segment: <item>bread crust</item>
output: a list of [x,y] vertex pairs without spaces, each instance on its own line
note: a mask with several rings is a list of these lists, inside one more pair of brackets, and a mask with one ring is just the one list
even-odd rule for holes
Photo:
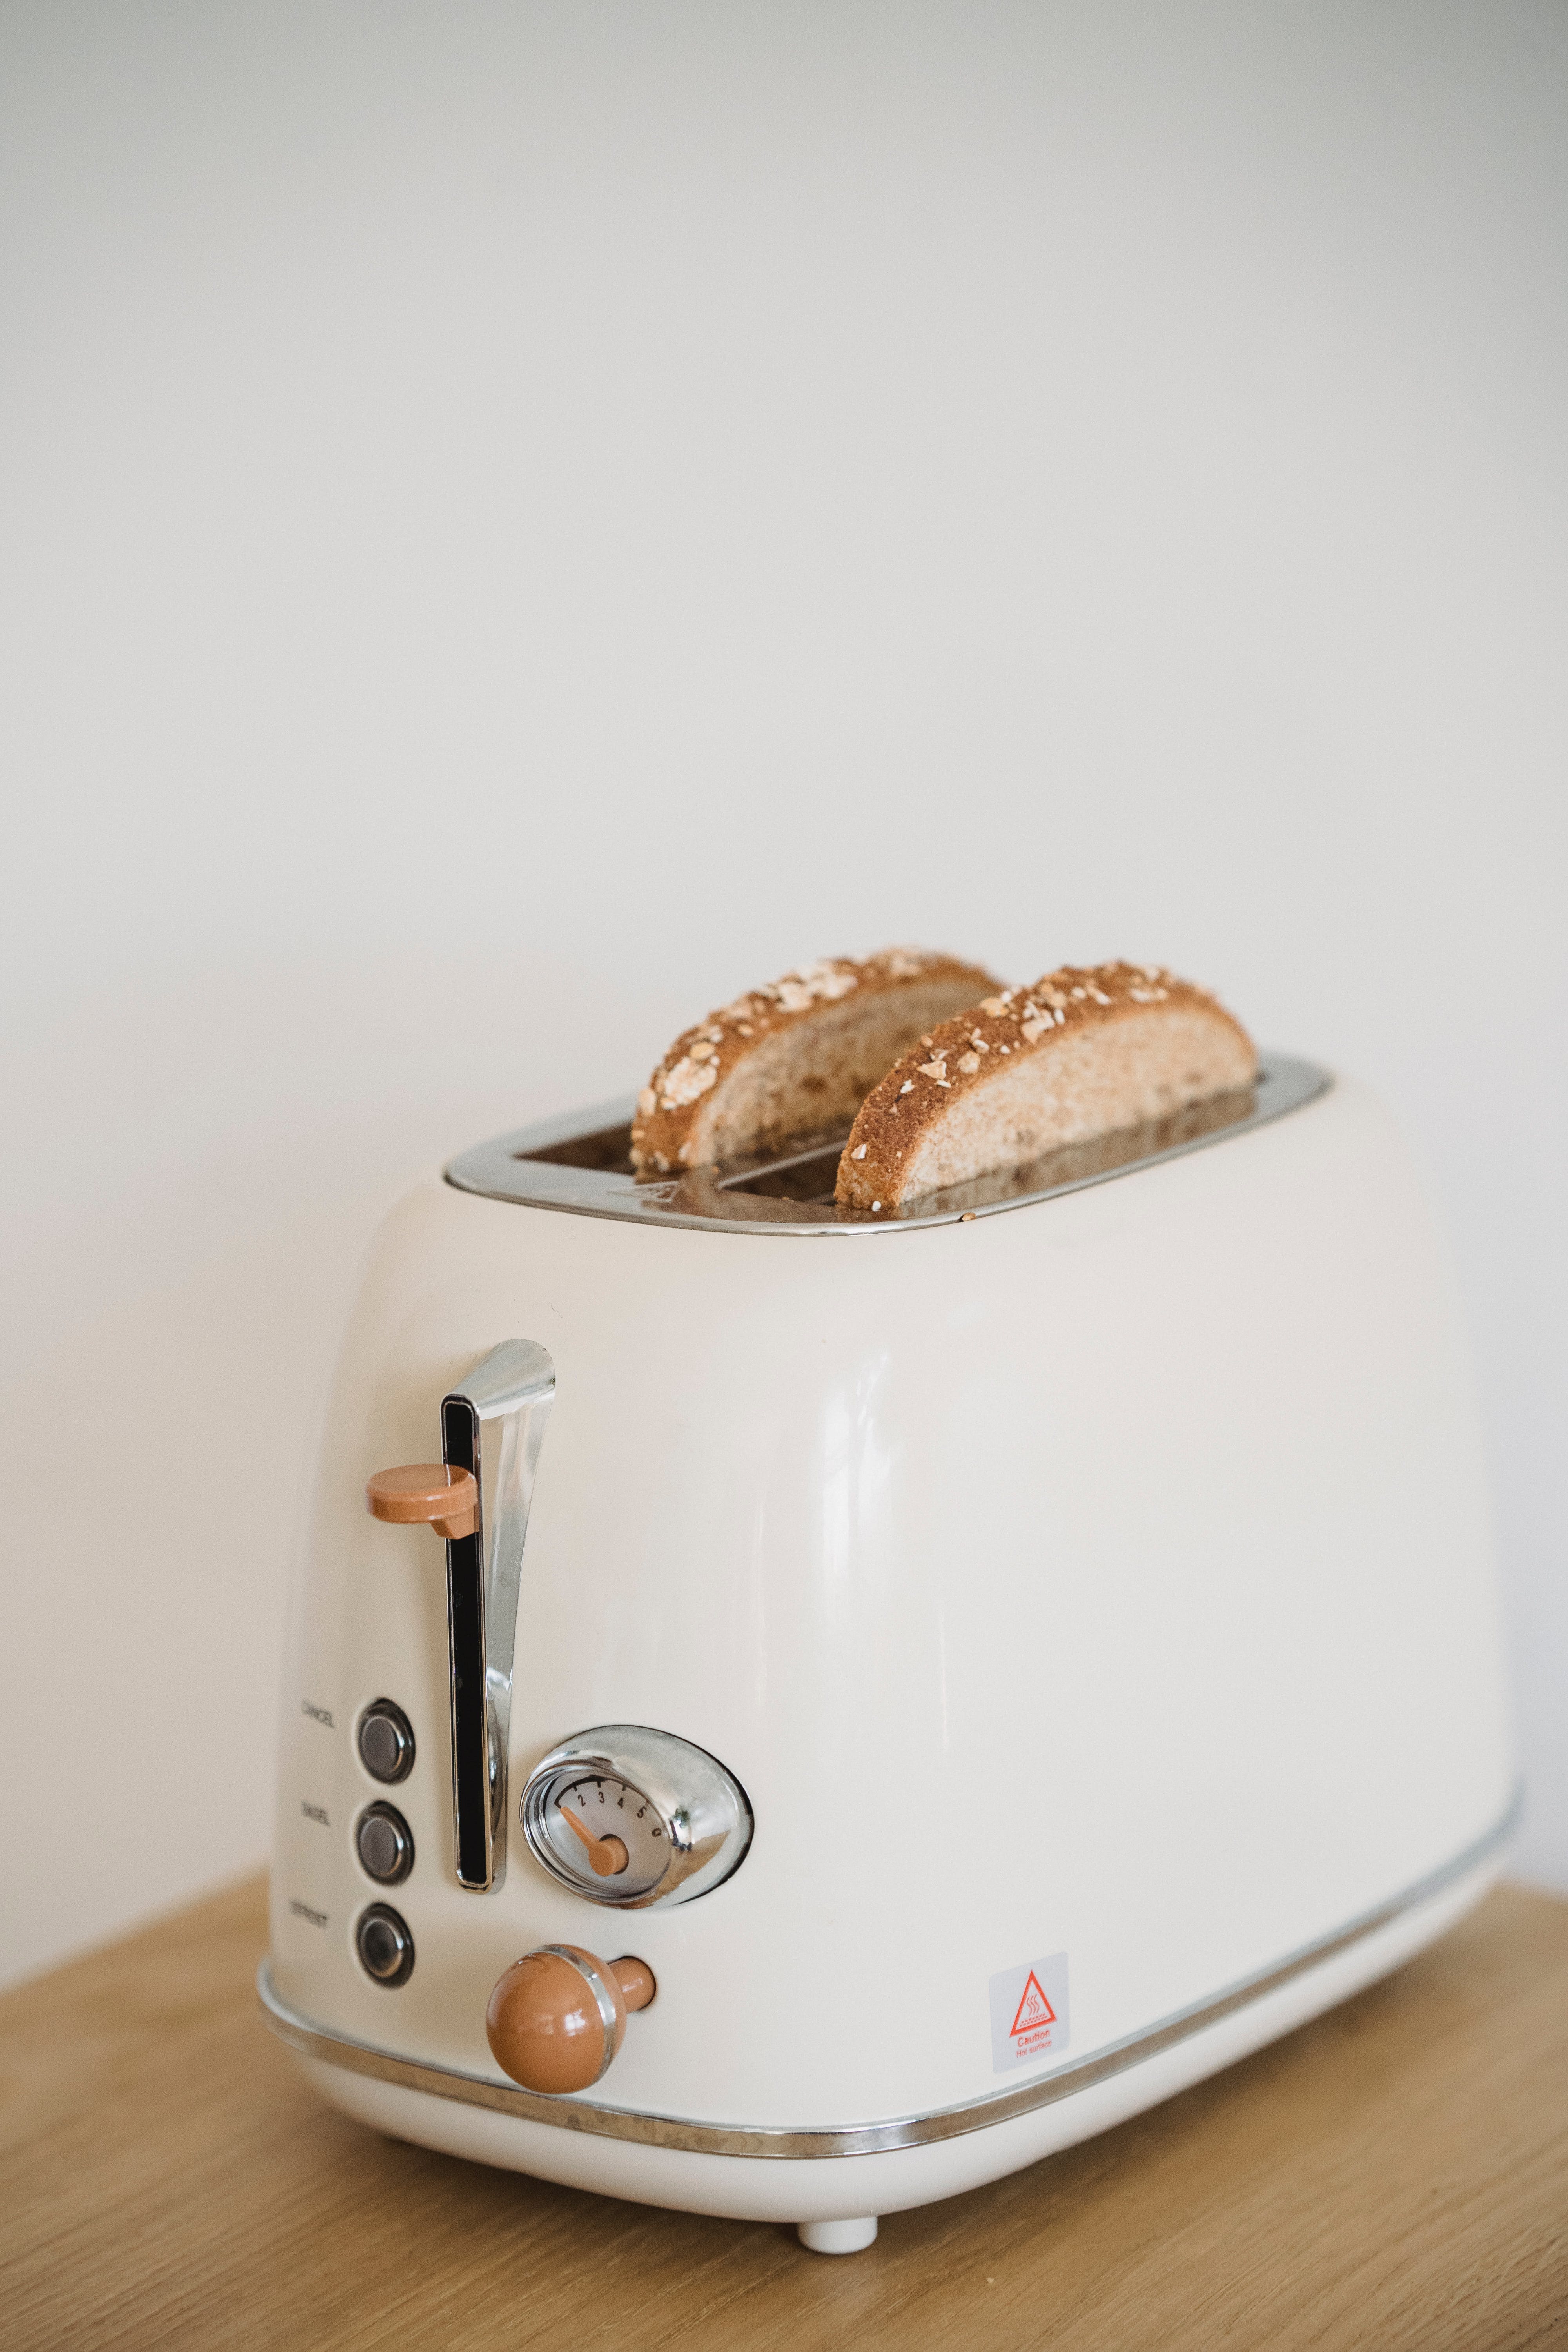
[[1254,1083],[1257,1053],[1245,1030],[1209,992],[1158,967],[1117,961],[1089,968],[1061,967],[1026,989],[998,991],[924,1034],[872,1090],[861,1107],[840,1161],[835,1195],[840,1206],[889,1213],[931,1192],[1022,1165],[1089,1136],[1161,1118],[1188,1104]]
[[817,961],[750,992],[681,1034],[655,1070],[639,1097],[632,1127],[632,1163],[646,1177],[752,1156],[791,1137],[852,1119],[868,1088],[915,1034],[995,984],[984,968],[931,951],[894,947],[864,959],[831,958]]

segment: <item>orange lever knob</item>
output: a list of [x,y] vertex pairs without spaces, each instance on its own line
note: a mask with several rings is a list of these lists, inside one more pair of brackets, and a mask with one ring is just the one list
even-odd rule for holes
[[511,2079],[531,2091],[557,2095],[588,2089],[603,2077],[624,2041],[628,2011],[646,2008],[654,1997],[657,1984],[646,1963],[629,1957],[605,1964],[581,1947],[547,1946],[526,1955],[505,1971],[492,1990],[486,2013],[487,2036],[496,2062]]
[[365,1492],[369,1509],[376,1518],[394,1524],[430,1524],[442,1538],[453,1540],[474,1534],[478,1523],[479,1488],[472,1473],[437,1463],[400,1466],[377,1472],[368,1481]]

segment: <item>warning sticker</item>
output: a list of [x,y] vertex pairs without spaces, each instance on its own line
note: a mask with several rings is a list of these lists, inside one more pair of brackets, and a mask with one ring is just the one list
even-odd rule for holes
[[990,2015],[994,2072],[1002,2073],[1035,2058],[1067,2049],[1069,2039],[1068,1955],[1064,1952],[1002,1971],[990,1979]]

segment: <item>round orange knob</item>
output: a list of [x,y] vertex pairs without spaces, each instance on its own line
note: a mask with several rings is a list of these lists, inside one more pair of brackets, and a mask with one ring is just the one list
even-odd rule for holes
[[657,1988],[646,1963],[629,1957],[606,1964],[581,1948],[560,1945],[540,1948],[507,1969],[493,1989],[487,2010],[487,2037],[498,2064],[513,2080],[531,2091],[559,2095],[586,2089],[601,2080],[624,2040],[627,2012],[648,2006]]
[[393,1524],[429,1524],[448,1541],[474,1534],[477,1525],[479,1489],[472,1473],[437,1463],[400,1466],[376,1472],[366,1484],[367,1507],[375,1517]]

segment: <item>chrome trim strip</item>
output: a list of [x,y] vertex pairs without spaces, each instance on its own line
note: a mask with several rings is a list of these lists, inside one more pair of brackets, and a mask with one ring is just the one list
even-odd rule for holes
[[[491,1139],[457,1156],[444,1170],[445,1181],[456,1189],[520,1204],[648,1224],[710,1232],[810,1235],[895,1233],[997,1214],[1107,1181],[1246,1134],[1318,1098],[1332,1087],[1332,1076],[1319,1066],[1280,1053],[1262,1055],[1251,1108],[1227,1123],[1112,1164],[1084,1168],[1034,1191],[1009,1193],[1007,1176],[996,1178],[986,1199],[987,1183],[964,1187],[954,1200],[937,1195],[929,1212],[881,1218],[821,1202],[767,1198],[746,1192],[749,1181],[770,1170],[793,1166],[801,1155],[790,1153],[716,1177],[700,1170],[668,1181],[641,1181],[623,1171],[570,1166],[529,1158],[533,1153],[629,1124],[635,1106],[632,1096]],[[1059,1161],[1096,1157],[1090,1147],[1073,1147]]]
[[1388,1901],[1277,1965],[1119,2042],[1013,2090],[958,2106],[872,2124],[817,2128],[721,2126],[530,2093],[507,2084],[400,2058],[318,2027],[288,2008],[273,1991],[267,1960],[258,1971],[258,1996],[269,2027],[301,2056],[405,2087],[532,2121],[641,2144],[712,2155],[769,2158],[819,2158],[879,2153],[938,2142],[1010,2120],[1088,2089],[1184,2042],[1356,1944],[1461,1879],[1496,1853],[1517,1825],[1522,1793],[1519,1789],[1494,1826],[1454,1858]]
[[566,1961],[581,1977],[592,1993],[601,2021],[604,2057],[595,2082],[602,2080],[617,2053],[619,2019],[615,1994],[605,1971],[594,1957],[582,1948],[552,1943],[539,1948]]

